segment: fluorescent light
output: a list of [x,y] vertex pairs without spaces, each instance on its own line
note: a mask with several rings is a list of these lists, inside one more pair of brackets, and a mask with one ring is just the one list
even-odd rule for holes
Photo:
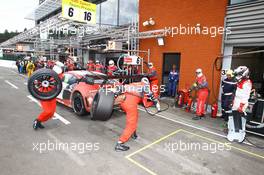
[[160,46],[164,46],[165,45],[164,40],[164,38],[160,37],[157,38],[158,44]]

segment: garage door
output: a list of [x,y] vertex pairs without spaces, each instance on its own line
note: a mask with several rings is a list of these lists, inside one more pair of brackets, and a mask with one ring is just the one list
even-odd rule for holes
[[226,23],[226,27],[231,27],[232,34],[227,35],[225,39],[225,43],[234,45],[239,44],[245,44],[264,45],[264,1],[252,1],[254,2],[245,3],[238,5],[229,6],[227,10]]

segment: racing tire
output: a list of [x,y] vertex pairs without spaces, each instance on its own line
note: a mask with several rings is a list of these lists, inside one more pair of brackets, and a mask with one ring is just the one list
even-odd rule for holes
[[83,115],[87,114],[87,110],[86,112],[84,101],[82,96],[79,92],[75,92],[72,97],[72,106],[74,113],[75,113],[79,116],[83,116]]
[[35,98],[39,100],[50,100],[56,98],[60,93],[62,89],[62,82],[57,73],[51,69],[43,68],[34,72],[30,78],[28,80],[28,85],[27,85],[29,93]]
[[114,103],[114,93],[112,92],[107,92],[103,90],[99,90],[95,96],[93,100],[91,109],[90,113],[92,121],[93,120],[106,121],[110,119],[112,114]]

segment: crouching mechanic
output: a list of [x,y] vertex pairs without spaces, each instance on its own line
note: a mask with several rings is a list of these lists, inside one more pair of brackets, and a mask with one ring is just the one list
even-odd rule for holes
[[123,109],[126,114],[126,126],[115,147],[116,152],[117,151],[125,151],[129,150],[129,147],[125,145],[125,141],[126,143],[130,138],[135,139],[137,138],[136,129],[137,129],[138,117],[138,104],[143,102],[144,97],[146,97],[153,102],[159,112],[160,110],[160,106],[159,101],[155,98],[153,93],[150,90],[150,84],[148,79],[146,78],[142,78],[141,82],[133,83],[126,85],[117,88],[119,92],[116,92],[116,95],[123,96],[123,100],[119,106]]
[[[56,98],[52,98],[54,99],[46,100],[40,100],[40,102],[43,112],[40,114],[39,114],[38,118],[34,120],[33,125],[33,129],[37,130],[38,128],[42,129],[45,127],[41,124],[46,121],[53,117],[56,110]],[[60,79],[63,72],[63,70],[64,64],[58,61],[59,62],[56,62],[53,68],[53,70],[59,75]]]
[[234,141],[243,142],[245,138],[246,132],[245,133],[246,121],[246,110],[248,106],[248,100],[249,100],[252,87],[252,83],[250,79],[249,78],[249,69],[245,66],[241,66],[236,69],[235,69],[234,73],[238,82],[237,84],[237,88],[235,94],[232,110],[232,114],[229,116],[228,125],[228,132],[227,139],[230,141]]

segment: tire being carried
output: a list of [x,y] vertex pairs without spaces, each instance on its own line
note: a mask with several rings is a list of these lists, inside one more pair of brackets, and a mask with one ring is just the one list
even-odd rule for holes
[[28,90],[33,97],[39,100],[48,100],[56,98],[60,93],[62,89],[62,82],[57,73],[51,69],[43,68],[34,72],[30,78],[28,80]]
[[106,91],[101,89],[101,90],[98,91],[93,100],[91,111],[90,112],[92,121],[93,120],[106,121],[110,119],[112,114],[114,103],[114,93],[112,92]]

